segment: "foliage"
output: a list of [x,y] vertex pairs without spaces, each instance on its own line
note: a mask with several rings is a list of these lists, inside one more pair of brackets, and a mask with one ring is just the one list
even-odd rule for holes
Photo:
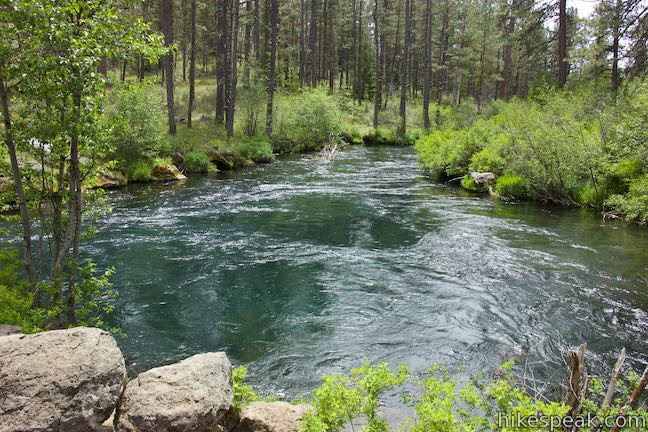
[[506,174],[497,178],[495,187],[495,191],[501,196],[518,200],[523,200],[528,198],[529,193],[527,184],[525,178],[516,175]]
[[0,249],[0,323],[19,325],[24,333],[31,333],[39,330],[41,324],[43,319],[43,311],[39,308],[32,308],[33,297],[28,282],[21,277],[21,271],[22,263],[16,251],[4,249]]
[[277,115],[275,131],[272,142],[274,150],[278,152],[288,152],[318,150],[325,144],[338,135],[341,112],[336,100],[322,89],[316,88],[297,93],[277,93]]
[[474,178],[467,174],[461,179],[460,183],[461,187],[469,191],[477,191],[477,187]]
[[143,160],[139,160],[129,166],[127,172],[127,176],[130,182],[138,182],[143,183],[151,181],[152,177],[152,168],[150,162]]
[[206,172],[210,169],[211,163],[209,156],[205,152],[197,151],[191,151],[184,156],[184,166],[188,173]]
[[[638,102],[622,98],[617,102],[599,97],[585,86],[575,92],[537,91],[533,99],[495,103],[467,128],[450,128],[435,130],[417,142],[416,147],[422,165],[449,177],[461,176],[470,171],[488,171],[500,175],[496,189],[504,197],[520,199],[528,198],[565,205],[582,204],[600,208],[603,204],[638,220],[642,220],[641,183],[638,179],[646,168],[644,133],[645,113],[640,109],[648,106],[641,96]],[[636,182],[631,199],[629,195],[631,182]],[[469,188],[468,179],[461,184]]]
[[245,408],[249,404],[260,399],[251,386],[245,383],[247,376],[247,369],[243,366],[238,366],[232,370],[233,394],[234,394],[233,405],[234,410],[238,413],[242,412]]
[[[343,430],[348,423],[358,419],[365,424],[363,430],[369,432],[383,432],[391,429],[378,412],[381,397],[386,391],[398,390],[404,403],[413,407],[417,416],[406,420],[399,430],[410,430],[414,432],[485,432],[489,431],[512,432],[545,432],[557,429],[571,408],[562,402],[552,401],[534,389],[518,382],[514,361],[507,361],[491,376],[481,375],[461,382],[452,378],[448,370],[434,365],[421,377],[412,376],[406,367],[402,366],[394,374],[384,362],[371,367],[367,362],[347,375],[338,374],[324,377],[324,383],[314,392],[312,403],[314,408],[301,423],[299,432],[334,432]],[[588,392],[588,397],[583,399],[581,417],[586,418],[590,416],[600,423],[605,416],[616,417],[623,407],[625,413],[648,419],[645,406],[631,411],[625,404],[638,383],[638,375],[631,371],[617,383],[618,396],[606,410],[602,408],[606,388],[598,377],[593,377]],[[538,420],[535,425],[530,421],[525,424],[516,422],[532,417]],[[416,390],[409,390],[412,384]]]
[[404,366],[399,367],[398,373],[392,372],[386,363],[381,363],[373,367],[366,361],[362,366],[353,370],[349,376],[337,375],[324,377],[324,384],[314,392],[312,404],[315,410],[304,419],[300,428],[300,432],[308,432],[339,431],[348,422],[361,417],[365,419],[368,424],[366,430],[374,432],[387,432],[388,424],[378,411],[381,396],[387,391],[395,388],[405,383],[409,375],[408,369]]
[[606,207],[620,212],[625,215],[628,220],[635,220],[644,224],[648,223],[648,174],[645,174],[633,180],[630,184],[628,193],[624,195],[618,194],[611,195],[605,202]]
[[138,84],[125,85],[113,90],[111,94],[110,103],[107,108],[107,122],[112,126],[110,138],[115,158],[130,161],[141,159],[151,159],[161,153],[164,147],[164,136],[162,127],[164,116],[161,102],[152,90],[150,84]]

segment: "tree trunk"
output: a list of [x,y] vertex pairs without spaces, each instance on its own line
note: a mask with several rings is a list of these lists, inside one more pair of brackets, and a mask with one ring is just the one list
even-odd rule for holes
[[270,0],[271,12],[270,10],[271,24],[271,33],[270,54],[268,72],[266,118],[266,133],[269,137],[272,135],[273,125],[273,99],[276,86],[276,73],[275,75],[277,53],[278,21],[278,0]]
[[621,34],[620,28],[621,24],[621,17],[623,0],[616,0],[612,33],[613,33],[612,48],[611,46],[612,54],[612,68],[611,83],[614,94],[616,95],[620,86],[619,61],[620,42]]
[[238,71],[238,37],[239,21],[240,7],[239,0],[232,0],[232,14],[231,47],[231,68],[230,89],[228,93],[227,110],[227,134],[228,138],[232,137],[234,133],[234,121],[236,98]]
[[503,50],[503,58],[502,81],[499,88],[500,93],[499,96],[501,100],[507,100],[509,96],[508,92],[510,85],[510,79],[512,63],[512,40],[515,29],[515,17],[517,2],[517,0],[512,0],[511,7],[509,12],[508,23],[506,29],[506,41]]
[[409,71],[409,52],[411,40],[411,35],[410,31],[411,25],[411,0],[405,0],[405,11],[404,34],[404,42],[401,69],[401,87],[400,106],[399,110],[400,116],[399,134],[406,134],[406,110],[407,88],[407,79]]
[[425,34],[425,64],[424,66],[425,70],[423,94],[423,121],[425,129],[429,129],[431,125],[430,124],[429,107],[430,101],[430,90],[432,74],[432,22],[432,0],[426,0]]
[[311,86],[315,86],[318,80],[317,73],[317,0],[311,0],[311,10],[309,34],[308,61],[308,78]]
[[217,85],[216,94],[215,117],[215,123],[221,126],[224,122],[226,99],[225,99],[228,77],[227,78],[228,65],[228,45],[227,41],[229,37],[228,24],[228,6],[229,0],[218,0],[217,5],[217,19],[218,27],[216,49],[216,67]]
[[[174,101],[174,70],[173,60],[174,56],[171,52],[164,56],[167,105],[168,121],[169,133],[174,136],[176,132],[175,110]],[[166,47],[171,48],[173,44],[173,0],[161,0],[161,11],[162,29]]]
[[191,13],[190,46],[189,73],[189,94],[188,109],[187,124],[188,128],[192,128],[192,116],[195,97],[195,67],[196,35],[196,16],[197,0],[191,0],[191,8],[190,15]]
[[376,80],[374,100],[373,127],[377,129],[379,122],[379,113],[381,105],[382,91],[382,63],[383,51],[381,48],[381,43],[382,35],[379,31],[383,28],[379,24],[380,17],[379,10],[379,0],[375,0],[373,17],[374,23],[374,44],[376,55],[376,62],[375,66],[376,72]]
[[559,19],[558,42],[558,85],[561,90],[565,86],[567,79],[567,23],[566,0],[559,0]]
[[[32,257],[31,223],[29,215],[29,211],[27,202],[23,187],[22,176],[18,159],[12,131],[12,125],[9,107],[9,97],[4,78],[0,77],[0,103],[3,117],[4,127],[4,140],[9,154],[12,174],[14,182],[14,189],[18,199],[23,236],[23,253],[25,270],[32,288],[35,289],[36,285],[36,273],[34,269]],[[0,64],[0,70],[5,66]]]
[[306,11],[305,0],[300,0],[300,37],[300,58],[299,73],[300,87],[303,87],[306,82],[306,60],[307,56],[305,38],[306,40]]

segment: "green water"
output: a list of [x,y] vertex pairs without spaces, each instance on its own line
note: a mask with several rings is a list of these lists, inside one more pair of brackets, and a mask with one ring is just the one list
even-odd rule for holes
[[283,390],[294,396],[314,388],[323,373],[348,370],[364,358],[407,364],[419,372],[434,362],[478,372],[501,362],[505,355],[528,343],[537,368],[564,367],[560,354],[565,348],[587,342],[595,362],[609,365],[622,345],[628,347],[633,361],[648,360],[648,230],[632,225],[602,222],[598,216],[586,211],[548,209],[529,204],[505,204],[466,194],[451,186],[431,182],[418,168],[412,148],[354,148],[339,153],[331,164],[304,157],[217,175],[191,178],[182,184],[134,186],[111,193],[114,211],[84,252],[103,264],[117,267],[114,283],[121,296],[113,322],[129,335],[120,343],[131,369],[140,370],[205,351],[225,350],[234,363],[248,365],[252,381],[269,390]]

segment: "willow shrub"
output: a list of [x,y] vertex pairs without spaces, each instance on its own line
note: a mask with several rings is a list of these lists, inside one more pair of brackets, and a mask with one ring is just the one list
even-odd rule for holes
[[537,100],[498,102],[470,126],[465,128],[436,130],[418,141],[416,146],[421,164],[451,177],[462,176],[470,171],[491,171],[498,175],[506,174],[523,179],[528,198],[566,205],[586,202],[599,205],[619,189],[604,187],[614,181],[628,184],[625,194],[629,189],[629,182],[636,177],[627,175],[627,169],[615,168],[621,158],[639,157],[640,162],[631,169],[635,174],[645,169],[645,143],[642,139],[646,128],[637,130],[637,118],[647,115],[639,109],[634,109],[631,115],[619,113],[624,108],[606,103],[594,103],[587,93],[552,92]]
[[[371,432],[386,432],[390,430],[406,430],[414,432],[473,432],[502,431],[546,432],[550,430],[564,430],[559,424],[570,411],[570,407],[561,402],[551,400],[528,385],[521,384],[513,373],[514,363],[510,361],[502,365],[493,377],[482,376],[463,382],[453,379],[445,368],[433,367],[422,377],[414,377],[404,365],[394,372],[384,362],[373,366],[366,364],[347,375],[338,374],[324,377],[324,383],[315,391],[311,402],[313,409],[300,424],[300,432],[341,432],[349,422],[355,421],[365,425],[361,430]],[[605,418],[614,420],[621,411],[639,420],[643,418],[648,424],[648,414],[644,406],[633,409],[625,405],[639,381],[638,375],[631,372],[618,380],[616,398],[606,409],[604,402],[607,387],[599,378],[593,377],[589,383],[587,398],[583,399],[580,419],[591,418],[602,425]],[[413,408],[415,416],[406,420],[403,424],[390,427],[380,412],[381,399],[386,392],[400,394],[404,404]],[[528,424],[515,424],[526,418],[530,420]],[[535,425],[530,421],[534,418],[539,420]],[[621,428],[623,432],[636,428]]]
[[276,113],[272,141],[275,152],[292,152],[317,150],[327,143],[333,141],[337,142],[340,131],[339,126],[341,115],[341,111],[337,101],[333,96],[328,95],[324,89],[320,88],[302,90],[298,93],[278,92],[276,99]]
[[114,158],[118,160],[124,160],[128,162],[141,159],[151,159],[165,152],[166,139],[163,127],[165,116],[159,97],[150,84],[142,84],[138,83],[124,85],[111,92],[108,104],[106,108],[106,120],[111,129],[109,134]]

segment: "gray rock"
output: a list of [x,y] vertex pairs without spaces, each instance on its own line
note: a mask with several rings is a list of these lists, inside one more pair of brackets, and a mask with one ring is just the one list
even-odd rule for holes
[[126,371],[123,357],[113,337],[108,333],[98,329],[80,327],[71,329],[51,331],[33,335],[13,335],[0,337],[0,432],[35,431],[80,432],[97,431],[114,410],[125,384]]
[[307,405],[293,405],[286,402],[256,402],[251,404],[242,412],[240,422],[233,432],[297,432],[301,421],[311,408]]
[[0,324],[0,336],[4,336],[17,334],[21,334],[22,332],[20,327],[15,325],[5,324]]
[[155,165],[152,169],[152,180],[159,181],[168,181],[185,180],[187,177],[181,173],[175,165],[166,163]]
[[233,403],[232,375],[232,366],[224,353],[207,353],[195,355],[175,364],[152,369],[142,373],[127,385],[118,414],[117,430],[133,432],[210,432],[223,429],[218,426],[225,421]]
[[470,177],[472,177],[477,185],[487,185],[495,182],[496,176],[494,173],[490,172],[470,172]]

